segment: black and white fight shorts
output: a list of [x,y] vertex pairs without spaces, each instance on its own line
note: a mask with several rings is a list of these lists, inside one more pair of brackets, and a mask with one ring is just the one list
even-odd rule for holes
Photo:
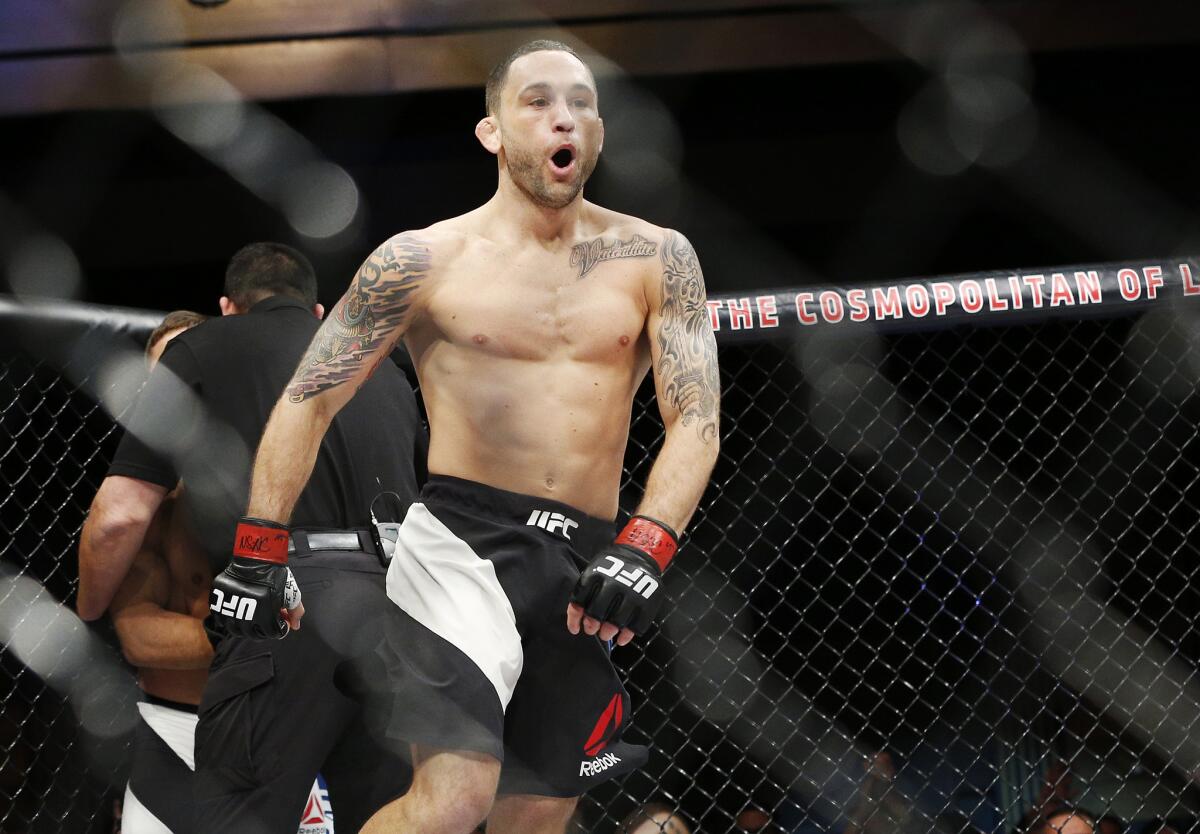
[[587,515],[565,504],[510,492],[453,477],[432,476],[405,517],[387,577],[387,594],[400,610],[390,619],[380,648],[392,697],[385,731],[389,738],[444,748],[485,753],[502,761],[499,793],[568,797],[580,795],[600,782],[629,772],[646,763],[649,749],[620,740],[630,721],[630,700],[609,658],[610,645],[593,636],[569,634],[566,627],[567,598],[591,556],[614,539],[614,523]]
[[[131,770],[122,805],[121,834],[187,834],[226,830],[220,820],[211,821],[211,828],[196,818],[193,790],[195,776],[194,745],[198,709],[194,706],[146,695],[137,705],[140,716],[133,733]],[[334,834],[333,819],[327,790],[318,775],[299,819],[298,834]]]

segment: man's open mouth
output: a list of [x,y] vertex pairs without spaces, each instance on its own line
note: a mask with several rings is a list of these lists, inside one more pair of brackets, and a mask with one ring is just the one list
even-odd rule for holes
[[569,167],[575,158],[575,152],[570,148],[561,148],[552,155],[551,161],[555,168],[563,170]]

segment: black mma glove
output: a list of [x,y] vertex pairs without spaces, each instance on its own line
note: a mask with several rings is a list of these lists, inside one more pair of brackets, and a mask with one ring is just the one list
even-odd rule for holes
[[642,634],[652,623],[661,603],[662,574],[677,549],[678,537],[668,526],[649,517],[639,515],[632,518],[611,545],[600,550],[582,573],[571,595],[571,601],[580,605],[587,616]]
[[289,534],[286,526],[270,521],[243,517],[238,523],[231,562],[213,581],[211,609],[214,628],[229,635],[257,638],[282,638],[289,632],[289,626],[279,613],[282,608],[291,610],[300,605],[300,592],[287,565]]

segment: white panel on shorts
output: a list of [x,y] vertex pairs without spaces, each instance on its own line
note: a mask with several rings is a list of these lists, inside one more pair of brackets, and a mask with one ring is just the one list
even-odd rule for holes
[[137,706],[142,718],[161,739],[180,757],[190,770],[195,771],[194,746],[195,733],[199,717],[195,714],[148,702],[139,702]]
[[523,666],[521,640],[515,624],[515,614],[490,561],[479,556],[432,514],[424,504],[413,503],[400,528],[396,549],[389,567],[386,585],[389,598],[416,621],[461,650],[480,670],[494,686],[503,708],[507,708]]
[[140,802],[132,791],[131,786],[127,785],[122,806],[120,829],[123,834],[172,834],[174,833]]

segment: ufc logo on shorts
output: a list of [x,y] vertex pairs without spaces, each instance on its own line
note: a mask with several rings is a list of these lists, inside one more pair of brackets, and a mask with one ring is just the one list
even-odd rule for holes
[[238,596],[232,593],[226,600],[224,591],[217,588],[212,588],[214,599],[210,606],[211,611],[241,620],[252,620],[258,602],[252,598]]
[[561,532],[564,538],[570,539],[570,529],[578,527],[578,523],[566,517],[562,513],[540,510],[533,510],[527,522],[527,526],[536,526],[550,533]]
[[609,564],[603,567],[597,567],[595,572],[614,578],[619,582],[630,587],[638,594],[648,599],[655,593],[659,586],[659,582],[640,568],[628,569],[623,570],[625,562],[613,556],[607,554],[605,557]]

